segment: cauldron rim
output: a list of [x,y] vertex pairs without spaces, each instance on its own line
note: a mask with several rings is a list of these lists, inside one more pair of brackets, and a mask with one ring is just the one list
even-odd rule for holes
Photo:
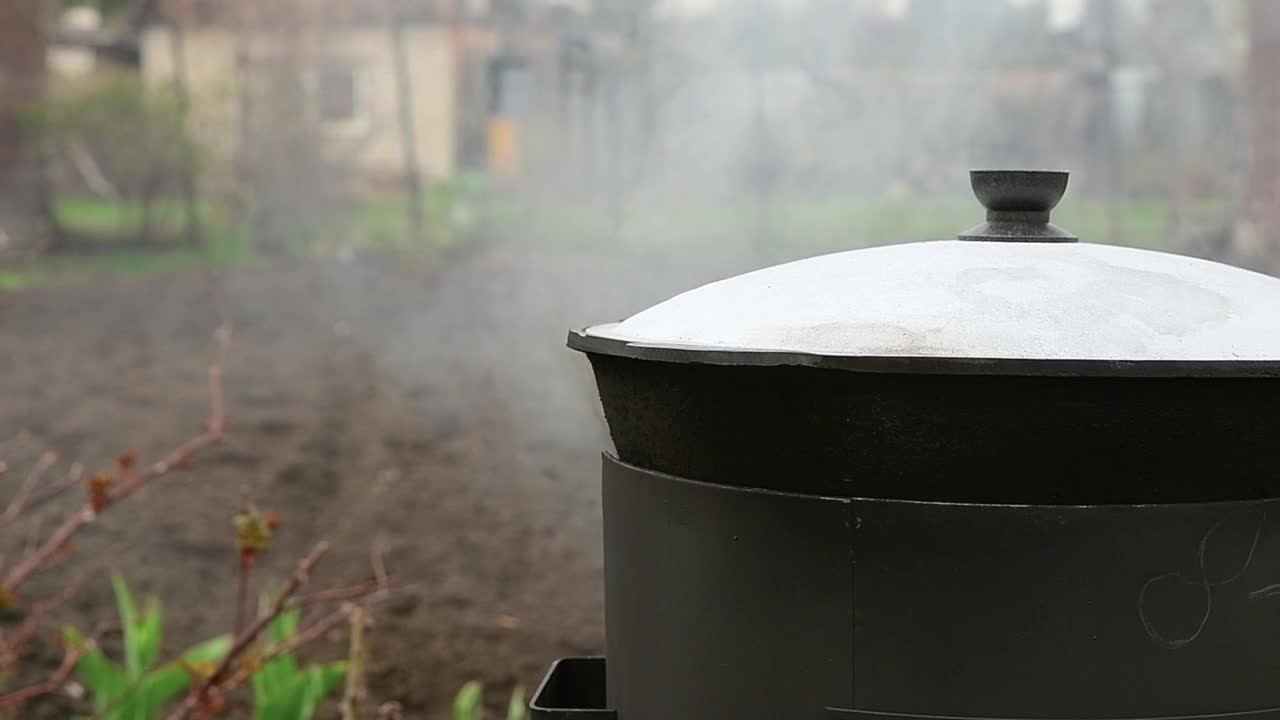
[[568,348],[592,355],[602,355],[657,362],[690,363],[718,366],[774,367],[789,366],[881,374],[972,375],[1025,377],[1240,378],[1280,378],[1280,360],[1140,360],[952,357],[940,356],[830,355],[814,353],[668,345],[634,342],[595,334],[591,331],[604,325],[569,331],[567,341]]

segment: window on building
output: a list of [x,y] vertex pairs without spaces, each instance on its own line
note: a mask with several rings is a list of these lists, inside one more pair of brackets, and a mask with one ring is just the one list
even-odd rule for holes
[[491,61],[489,68],[490,92],[490,111],[493,115],[507,117],[519,117],[525,113],[529,100],[531,78],[528,68],[522,58],[502,57]]
[[314,99],[317,115],[322,122],[341,124],[356,121],[360,118],[358,76],[357,69],[353,64],[333,61],[324,63],[317,68],[315,76]]

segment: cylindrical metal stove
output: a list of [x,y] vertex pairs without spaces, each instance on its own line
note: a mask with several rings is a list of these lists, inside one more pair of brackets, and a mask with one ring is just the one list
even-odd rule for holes
[[1216,263],[1150,251],[1083,243],[1048,221],[1067,184],[1065,172],[975,171],[972,178],[988,220],[953,240],[850,251],[777,266],[703,286],[617,323],[570,333],[569,345],[590,357],[617,453],[602,460],[608,656],[558,662],[532,703],[536,717],[629,720],[831,720],[841,717],[1047,720],[1280,716],[1280,488],[1270,464],[1280,422],[1280,280]]

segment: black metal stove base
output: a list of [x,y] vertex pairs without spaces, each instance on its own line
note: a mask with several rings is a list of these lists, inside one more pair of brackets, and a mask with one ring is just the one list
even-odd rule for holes
[[[1280,500],[1144,505],[1042,506],[959,504],[800,495],[696,482],[604,458],[603,499],[608,653],[607,704],[621,720],[833,720],[841,715],[825,708],[856,708],[865,720],[1078,720],[1260,717],[1255,710],[1280,707],[1280,685],[1273,680],[1280,658]],[[1040,482],[1029,468],[1027,482]]]
[[531,720],[617,720],[616,712],[606,708],[606,662],[604,657],[572,657],[559,660],[554,663],[530,702]]
[[[553,664],[530,702],[531,720],[618,720],[617,711],[606,708],[606,657],[571,657],[558,660]],[[1043,720],[1023,718],[987,718],[910,714],[838,708],[827,708],[826,713],[830,720],[959,720]],[[1244,712],[1177,716],[1158,718],[1129,718],[1120,720],[1280,720],[1280,707]],[[706,720],[733,720],[729,718],[709,718]]]
[[[855,718],[859,720],[1044,720],[1039,718],[984,718],[935,715],[910,714],[831,708],[827,708],[831,720],[851,720]],[[1154,718],[1121,718],[1107,720],[1280,720],[1280,707],[1252,711],[1193,715],[1166,716]]]

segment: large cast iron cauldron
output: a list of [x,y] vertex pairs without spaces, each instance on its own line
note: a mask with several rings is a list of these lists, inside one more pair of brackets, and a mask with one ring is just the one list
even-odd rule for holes
[[572,659],[558,663],[533,702],[538,716],[643,720],[806,720],[849,716],[1108,720],[1262,714],[1280,718],[1280,444],[1280,281],[1224,265],[1155,252],[1083,243],[1048,221],[1065,188],[1065,172],[980,171],[971,176],[988,221],[952,240],[837,253],[761,270],[695,289],[620,322],[570,334],[569,345],[589,355],[618,455],[603,458],[608,659]]

